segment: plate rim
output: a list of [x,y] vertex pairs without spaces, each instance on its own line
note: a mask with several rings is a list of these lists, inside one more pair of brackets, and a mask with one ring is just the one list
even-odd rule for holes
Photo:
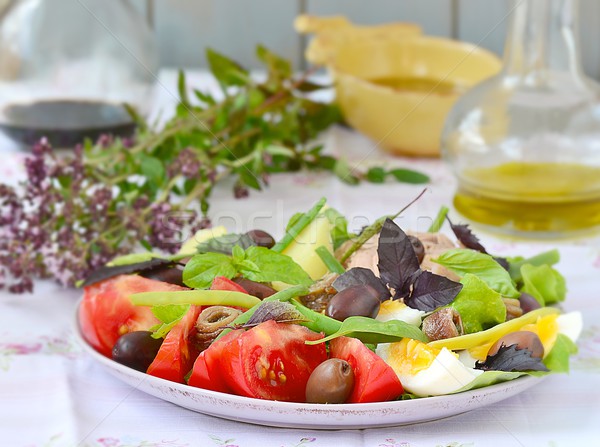
[[377,428],[406,425],[444,419],[483,407],[485,403],[444,416],[421,419],[408,422],[396,421],[368,424],[348,425],[341,421],[334,423],[327,421],[321,425],[305,424],[285,424],[268,421],[230,417],[218,412],[199,410],[147,391],[132,384],[130,380],[137,379],[139,384],[146,383],[158,392],[164,387],[181,395],[189,396],[193,395],[215,401],[226,401],[236,405],[279,412],[337,414],[342,417],[368,415],[405,409],[409,410],[431,404],[451,404],[458,400],[478,401],[486,396],[507,393],[489,404],[495,403],[520,393],[533,386],[542,382],[547,376],[535,376],[527,375],[492,385],[459,393],[413,399],[366,403],[318,404],[278,401],[253,398],[209,390],[171,381],[139,371],[121,364],[103,355],[85,340],[79,322],[79,311],[83,298],[77,301],[73,324],[73,331],[76,341],[92,359],[120,381],[140,391],[183,408],[208,415],[221,418],[273,427],[327,429]]

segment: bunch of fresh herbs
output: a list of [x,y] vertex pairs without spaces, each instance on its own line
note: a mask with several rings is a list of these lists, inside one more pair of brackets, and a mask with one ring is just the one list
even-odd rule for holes
[[308,80],[308,74],[295,77],[288,61],[259,45],[256,55],[266,68],[265,80],[257,80],[234,61],[212,50],[207,50],[207,59],[212,73],[222,88],[218,96],[195,89],[191,98],[182,72],[179,77],[179,100],[175,116],[160,130],[153,129],[137,116],[138,131],[132,139],[115,139],[105,135],[95,143],[88,141],[75,148],[70,156],[58,155],[44,140],[36,145],[26,163],[27,179],[17,187],[0,184],[0,287],[15,292],[32,291],[34,278],[52,278],[64,285],[73,285],[117,255],[130,252],[140,244],[148,248],[176,251],[182,238],[184,228],[190,233],[211,224],[207,215],[212,190],[224,178],[234,177],[234,195],[239,198],[247,196],[250,188],[258,190],[268,185],[270,174],[306,169],[330,171],[346,183],[355,184],[365,181],[380,183],[388,178],[413,183],[427,182],[427,176],[410,170],[375,167],[360,172],[350,167],[347,162],[324,153],[323,146],[311,143],[319,133],[341,119],[336,105],[313,101],[307,93],[323,87]]

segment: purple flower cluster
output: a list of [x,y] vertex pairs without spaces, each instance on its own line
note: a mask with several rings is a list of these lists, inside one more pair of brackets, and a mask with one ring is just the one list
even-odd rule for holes
[[[185,238],[184,229],[189,228],[191,232],[211,225],[209,220],[200,218],[195,211],[183,211],[168,202],[169,195],[160,202],[142,193],[131,199],[116,186],[108,184],[97,176],[99,169],[87,163],[83,146],[75,147],[71,156],[58,156],[44,139],[32,148],[32,155],[25,160],[27,179],[16,188],[0,183],[0,288],[16,293],[32,292],[34,278],[52,278],[66,286],[72,286],[119,254],[130,252],[143,240],[156,248],[171,252],[176,251]],[[193,152],[184,150],[176,160],[180,167],[180,175],[191,176],[200,169],[199,164],[190,158]],[[114,142],[110,137],[102,137],[96,147],[102,150]]]

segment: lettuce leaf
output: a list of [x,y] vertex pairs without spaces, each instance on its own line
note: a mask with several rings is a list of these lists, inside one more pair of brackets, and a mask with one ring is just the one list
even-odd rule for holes
[[463,276],[470,273],[476,275],[481,279],[492,289],[504,296],[515,298],[519,297],[520,293],[515,286],[509,274],[492,256],[469,249],[454,249],[441,254],[437,259],[433,259],[433,261],[453,271],[459,275]]
[[481,279],[473,274],[467,273],[462,279],[463,288],[450,306],[456,310],[461,316],[464,328],[467,334],[478,332],[505,321],[506,317],[506,308],[499,293],[493,290]]
[[569,373],[569,364],[570,356],[577,353],[578,349],[575,343],[570,338],[563,334],[558,334],[555,344],[548,354],[544,359],[544,363],[552,372],[559,373]]
[[564,277],[555,269],[548,265],[535,266],[531,264],[525,264],[520,268],[523,284],[520,290],[533,296],[542,306],[546,306],[560,302],[564,300],[566,296],[566,282]]
[[181,305],[175,304],[167,305],[154,306],[152,309],[152,313],[163,323],[152,328],[153,331],[152,338],[164,338],[167,334],[183,317],[187,313],[191,306],[190,304],[185,304]]

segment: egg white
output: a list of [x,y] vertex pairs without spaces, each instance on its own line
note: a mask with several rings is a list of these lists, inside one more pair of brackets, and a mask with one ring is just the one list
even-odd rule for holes
[[454,353],[446,348],[442,348],[430,365],[426,368],[414,374],[403,372],[394,362],[393,357],[390,353],[390,349],[393,349],[392,344],[380,344],[377,348],[377,354],[381,356],[394,370],[398,376],[405,390],[418,396],[433,396],[449,394],[457,391],[470,383],[479,375],[484,372],[466,366],[458,359]]
[[379,321],[384,322],[394,320],[399,320],[415,326],[420,327],[423,317],[426,313],[417,309],[410,308],[405,304],[399,301],[387,301],[381,304],[379,313],[376,318]]
[[556,318],[556,322],[558,326],[558,332],[565,335],[569,338],[574,342],[576,342],[580,335],[582,331],[583,327],[582,315],[580,311],[576,311],[560,315]]

